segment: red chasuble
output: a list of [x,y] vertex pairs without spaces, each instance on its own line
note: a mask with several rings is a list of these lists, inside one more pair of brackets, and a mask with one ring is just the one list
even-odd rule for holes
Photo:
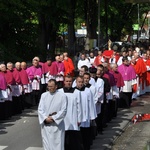
[[139,77],[139,83],[142,83],[142,89],[144,89],[144,81],[146,77],[144,76],[147,74],[145,74],[147,70],[146,67],[146,66],[142,58],[139,58],[133,66],[135,69],[136,73]]
[[109,62],[109,60],[112,56],[114,52],[113,50],[105,50],[103,53],[103,57],[105,58],[105,62]]

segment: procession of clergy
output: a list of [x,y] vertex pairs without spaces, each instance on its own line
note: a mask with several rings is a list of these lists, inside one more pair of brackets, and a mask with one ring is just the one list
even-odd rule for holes
[[[93,51],[89,51],[88,55],[81,52],[79,56],[80,57],[77,64],[77,68],[79,73],[76,77],[74,73],[75,66],[71,58],[69,58],[67,52],[56,56],[54,61],[49,57],[45,63],[40,61],[39,57],[34,57],[32,61],[32,65],[27,67],[26,62],[16,62],[14,66],[10,61],[9,63],[0,65],[0,119],[9,119],[14,115],[22,113],[23,109],[28,108],[32,108],[32,106],[38,106],[38,112],[44,150],[89,150],[93,140],[97,134],[103,134],[103,130],[107,127],[107,123],[117,116],[117,112],[118,108],[129,108],[132,104],[132,100],[136,100],[137,97],[146,93],[146,92],[150,92],[150,49],[145,49],[138,47],[125,49],[119,53],[109,47],[108,49],[103,52],[101,50],[97,50],[97,55],[95,56]],[[51,118],[48,124],[46,122],[49,117]],[[50,88],[54,88],[54,92],[51,92]]]

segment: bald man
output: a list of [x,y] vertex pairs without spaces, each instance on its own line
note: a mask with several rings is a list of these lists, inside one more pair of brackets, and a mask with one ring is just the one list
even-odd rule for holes
[[26,108],[30,108],[32,105],[31,98],[32,90],[32,86],[27,74],[26,69],[27,69],[27,65],[26,62],[21,62],[21,68],[20,75],[23,88],[23,96],[22,96],[25,109]]
[[21,68],[25,70],[27,69],[27,65],[26,62],[21,62]]

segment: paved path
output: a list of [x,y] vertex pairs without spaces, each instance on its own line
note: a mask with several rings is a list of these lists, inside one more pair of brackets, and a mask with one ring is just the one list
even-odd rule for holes
[[[134,147],[137,146],[137,142],[134,141],[137,140],[141,143],[139,148],[144,147],[149,136],[150,138],[149,122],[142,123],[138,123],[134,126],[131,122],[131,118],[137,113],[150,113],[150,95],[148,95],[148,94],[141,97],[136,101],[132,102],[132,107],[129,109],[119,109],[118,116],[109,123],[108,122],[108,127],[104,129],[103,135],[98,135],[94,141],[92,147],[91,145],[91,150],[106,150],[110,149],[117,150],[130,150],[129,146],[130,147],[134,150]],[[38,124],[37,112],[36,108],[34,109],[29,109],[24,111],[21,115],[17,116],[13,116],[11,120],[3,121],[0,122],[0,150],[43,150],[42,147],[40,129],[39,122]],[[144,136],[143,140],[140,139]],[[149,129],[149,132],[145,131]],[[139,136],[139,133],[141,133],[141,136]],[[141,130],[144,129],[145,127],[145,130]],[[135,140],[132,139],[134,138]]]
[[[145,150],[146,150],[146,146],[148,142],[149,140],[150,142],[150,122],[148,121],[146,122],[139,122],[135,124],[134,124],[130,122],[127,127],[125,131],[117,140],[113,142],[112,150],[144,150],[145,147]],[[136,114],[146,113],[150,113],[150,94],[146,94],[138,98],[138,100],[137,100],[132,103],[132,107],[129,109]]]
[[32,109],[27,109],[29,110],[25,110],[22,114],[17,116],[13,116],[11,120],[3,121],[0,122],[0,150],[43,150],[42,147],[40,131],[40,127],[38,122],[37,113],[36,109],[30,110]]
[[103,135],[98,135],[94,141],[92,146],[91,149],[92,150],[100,150],[111,149],[112,146],[114,142],[125,130],[130,121],[130,117],[131,119],[134,115],[134,113],[128,109],[120,109],[118,113],[118,116],[109,123],[108,122],[108,127],[104,129]]

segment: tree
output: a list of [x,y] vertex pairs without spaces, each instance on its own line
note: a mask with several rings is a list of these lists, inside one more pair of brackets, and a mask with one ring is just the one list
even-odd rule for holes
[[35,39],[36,35],[37,31],[36,33],[37,26],[34,24],[32,24],[30,19],[31,15],[31,7],[27,8],[26,2],[24,2],[16,0],[13,0],[9,1],[1,1],[0,6],[0,18],[2,23],[0,25],[0,48],[2,52],[3,50],[3,56],[1,59],[1,60],[6,61],[17,61],[15,60],[21,61],[24,59],[30,59],[30,55],[32,58],[32,51],[36,48],[36,44],[34,44]]
[[75,41],[76,43],[75,32],[75,21],[74,23],[75,16],[76,2],[78,1],[74,0],[68,0],[69,4],[68,2],[69,6],[68,4],[68,51],[71,56],[71,54],[73,55],[75,54],[75,50],[76,46]]

